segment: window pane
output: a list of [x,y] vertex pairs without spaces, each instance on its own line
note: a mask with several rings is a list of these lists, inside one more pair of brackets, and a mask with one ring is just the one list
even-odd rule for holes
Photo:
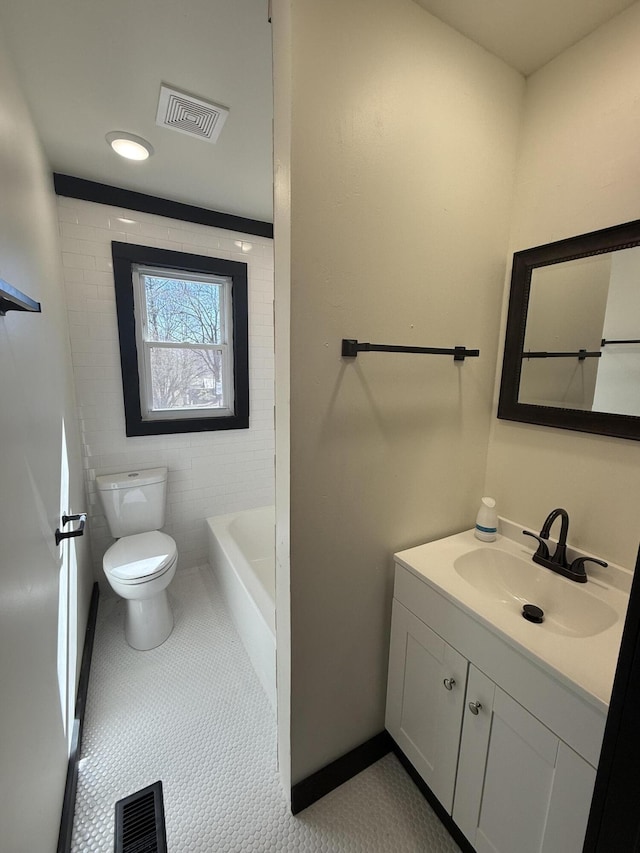
[[194,281],[142,274],[146,305],[146,316],[147,322],[146,341],[179,342],[215,344],[223,343],[224,291],[224,283]]
[[213,409],[225,407],[222,383],[223,377],[223,357],[221,351],[204,349],[159,348],[151,347],[150,352],[152,394],[151,411],[179,409],[206,408]]

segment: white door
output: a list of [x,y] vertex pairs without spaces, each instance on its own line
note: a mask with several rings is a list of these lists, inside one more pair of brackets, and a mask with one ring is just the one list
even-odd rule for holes
[[65,297],[61,279],[58,231],[49,165],[44,161],[3,43],[0,47],[0,114],[3,118],[0,182],[3,194],[0,209],[0,277],[41,304],[41,313],[9,311],[0,321],[0,850],[15,853],[45,853],[56,848],[66,775],[77,670],[76,639],[79,632],[82,643],[91,585],[91,574],[84,541],[75,538],[59,548],[54,538],[62,514],[84,510],[81,455],[74,398]]
[[[58,620],[58,643],[57,650],[58,684],[62,717],[68,749],[70,754],[75,717],[76,677],[78,669],[79,648],[78,625],[78,543],[76,538],[66,538],[61,540],[59,547]],[[60,497],[59,506],[60,516],[73,514],[73,501],[71,493],[69,463],[69,451],[64,420],[61,427],[60,483]],[[76,523],[68,523],[64,526],[60,520],[60,528],[64,533],[76,527]]]
[[468,661],[450,646],[394,598],[393,607],[386,717],[387,729],[447,811],[451,813]]

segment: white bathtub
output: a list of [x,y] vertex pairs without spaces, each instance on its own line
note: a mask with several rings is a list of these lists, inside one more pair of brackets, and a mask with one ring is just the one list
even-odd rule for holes
[[210,562],[221,592],[236,628],[262,685],[274,709],[276,704],[275,586],[275,508],[269,506],[207,519]]

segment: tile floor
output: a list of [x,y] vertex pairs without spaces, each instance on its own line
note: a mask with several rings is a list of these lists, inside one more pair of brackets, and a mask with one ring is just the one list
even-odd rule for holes
[[112,853],[115,801],[161,778],[163,784],[169,853],[362,853],[456,853],[460,851],[392,754],[387,756],[294,818],[289,812],[276,770],[276,720],[217,592],[209,567],[179,572],[170,588],[176,626],[167,642],[155,650],[140,653],[127,646],[122,631],[123,601],[103,597],[99,610],[80,767],[72,848],[73,853]]

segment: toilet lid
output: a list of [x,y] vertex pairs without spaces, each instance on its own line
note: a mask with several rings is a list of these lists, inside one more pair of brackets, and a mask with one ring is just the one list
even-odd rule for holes
[[161,573],[175,561],[177,554],[176,542],[169,536],[159,531],[149,532],[122,537],[111,546],[104,555],[103,564],[105,572],[117,579],[126,582],[150,580],[152,576]]

